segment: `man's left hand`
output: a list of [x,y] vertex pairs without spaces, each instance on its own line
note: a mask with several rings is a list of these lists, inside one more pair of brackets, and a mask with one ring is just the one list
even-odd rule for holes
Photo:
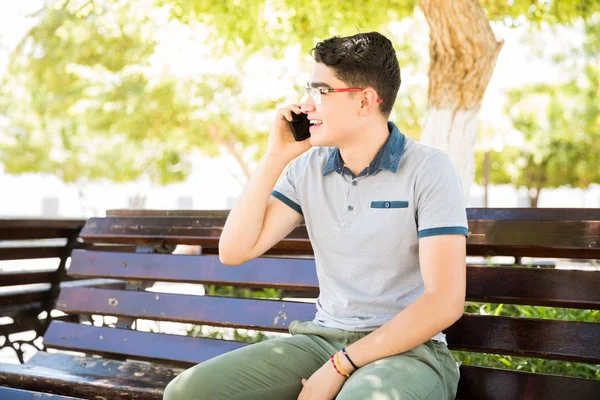
[[330,400],[334,399],[347,379],[345,377],[337,373],[330,360],[329,360],[307,380],[306,379],[302,379],[303,388],[297,400]]

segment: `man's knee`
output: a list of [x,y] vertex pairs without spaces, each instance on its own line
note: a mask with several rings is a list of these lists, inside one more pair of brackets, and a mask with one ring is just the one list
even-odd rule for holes
[[183,372],[172,380],[167,386],[164,391],[163,400],[199,400],[216,398],[212,395],[213,389],[211,383],[216,383],[214,379],[210,379],[210,377],[206,374],[211,372],[206,369],[198,365]]
[[189,391],[185,386],[181,375],[179,375],[170,382],[165,389],[163,396],[163,400],[186,400],[191,399]]

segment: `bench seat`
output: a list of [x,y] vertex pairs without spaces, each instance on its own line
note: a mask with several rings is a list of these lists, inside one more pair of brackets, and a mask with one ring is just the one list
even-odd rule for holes
[[[314,260],[305,227],[300,225],[265,256],[236,267],[223,266],[218,259],[218,239],[227,214],[222,212],[117,211],[104,218],[91,218],[80,234],[87,244],[106,243],[137,247],[136,253],[96,249],[74,249],[68,275],[74,279],[112,279],[128,282],[122,289],[80,286],[62,287],[55,308],[69,315],[92,315],[117,317],[115,325],[101,326],[65,321],[52,321],[44,336],[44,344],[52,353],[40,352],[23,366],[0,365],[0,385],[85,398],[96,396],[114,399],[161,399],[165,385],[184,369],[229,351],[249,345],[239,341],[140,331],[137,322],[145,320],[253,330],[274,335],[286,335],[291,320],[312,320],[315,310],[314,300],[319,292]],[[600,259],[600,210],[468,209],[470,235],[466,249],[470,256],[513,255],[517,266],[467,264],[467,300],[482,303],[528,305],[600,310],[600,271],[567,270],[560,268],[519,264],[522,256],[580,259]],[[464,313],[463,317],[445,331],[450,350],[454,350],[593,364],[600,365],[600,323]],[[600,381],[463,364],[457,398],[465,400],[570,399],[590,399],[600,393]],[[266,288],[301,294],[306,300],[212,296],[205,294],[174,294],[149,290],[156,281],[257,290]],[[196,255],[171,254],[176,244],[200,246],[203,250]]]

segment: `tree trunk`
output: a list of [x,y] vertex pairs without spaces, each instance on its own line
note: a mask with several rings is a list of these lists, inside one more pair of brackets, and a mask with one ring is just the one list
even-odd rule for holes
[[536,208],[538,207],[538,203],[541,190],[541,188],[529,188],[528,191],[528,195],[530,203],[530,207],[532,208]]
[[482,8],[477,0],[421,0],[420,5],[430,26],[430,54],[428,108],[420,142],[440,149],[448,154],[462,181],[465,203],[468,201],[475,173],[475,143],[477,134],[478,114],[483,96],[492,74],[503,43],[497,41]]

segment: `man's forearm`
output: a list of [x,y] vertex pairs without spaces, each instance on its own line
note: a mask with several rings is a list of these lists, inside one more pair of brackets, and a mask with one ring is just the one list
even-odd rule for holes
[[[427,291],[405,309],[388,322],[368,335],[346,348],[353,362],[359,367],[363,366],[379,359],[405,352],[414,348],[430,339],[435,335],[452,324],[462,316],[464,300],[453,302],[447,298],[436,293]],[[351,366],[347,360],[343,360],[345,366],[352,370]]]
[[247,254],[252,250],[258,239],[262,229],[266,208],[272,191],[279,177],[289,161],[272,154],[266,154],[261,160],[256,170],[247,184],[242,194],[229,214],[219,241],[219,253],[222,260],[229,260],[234,264],[241,255]]

